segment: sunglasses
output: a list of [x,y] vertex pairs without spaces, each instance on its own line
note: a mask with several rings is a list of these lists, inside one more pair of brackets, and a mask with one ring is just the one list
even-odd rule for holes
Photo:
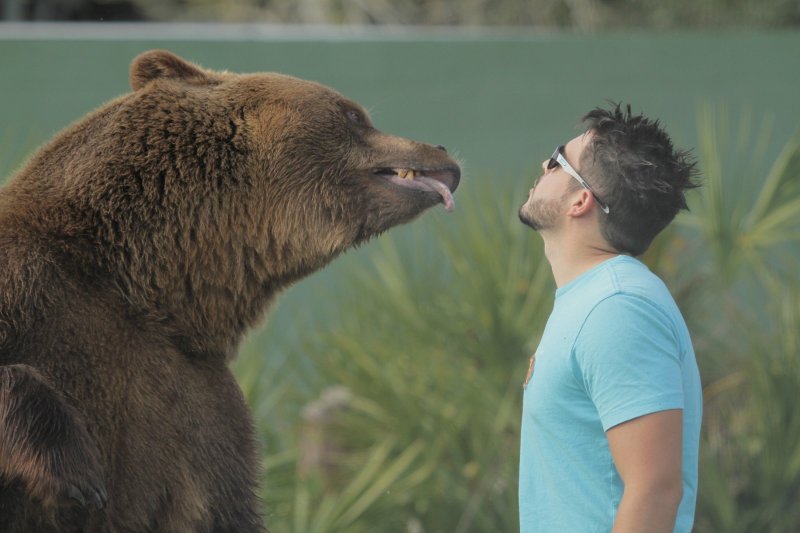
[[610,210],[608,205],[600,199],[596,193],[591,188],[588,184],[567,161],[564,155],[564,145],[559,145],[550,158],[547,164],[547,169],[550,170],[560,166],[570,175],[574,178],[587,190],[591,193],[604,213],[608,214]]

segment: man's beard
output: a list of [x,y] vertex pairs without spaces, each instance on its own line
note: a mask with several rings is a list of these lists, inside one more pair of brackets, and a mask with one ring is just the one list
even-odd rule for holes
[[536,231],[546,230],[554,227],[560,213],[563,201],[553,199],[545,200],[541,199],[535,200],[530,199],[520,207],[518,214],[520,221]]

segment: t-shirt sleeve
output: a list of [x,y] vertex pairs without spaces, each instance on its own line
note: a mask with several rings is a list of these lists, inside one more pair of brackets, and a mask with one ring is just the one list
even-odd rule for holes
[[681,348],[672,324],[666,313],[653,303],[643,298],[624,294],[615,294],[599,303],[588,316],[575,342],[573,353],[573,366],[576,376],[596,406],[604,431],[623,422],[655,412],[684,408]]

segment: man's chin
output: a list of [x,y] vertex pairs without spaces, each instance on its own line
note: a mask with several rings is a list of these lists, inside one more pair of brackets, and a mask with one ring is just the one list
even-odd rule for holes
[[539,231],[540,227],[527,211],[525,209],[525,204],[519,208],[518,214],[519,220],[524,224],[528,226],[535,231]]

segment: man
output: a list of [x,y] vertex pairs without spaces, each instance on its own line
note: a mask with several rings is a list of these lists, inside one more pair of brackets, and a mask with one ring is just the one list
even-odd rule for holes
[[692,529],[697,487],[697,466],[702,403],[700,378],[688,330],[675,303],[663,282],[636,259],[686,205],[684,190],[695,187],[696,167],[686,152],[675,150],[659,123],[614,106],[608,110],[598,108],[585,115],[586,132],[558,148],[542,165],[543,172],[519,212],[520,220],[541,234],[557,287],[554,307],[534,357],[525,384],[521,444],[519,501],[522,532],[586,533],[591,532],[688,532]]

